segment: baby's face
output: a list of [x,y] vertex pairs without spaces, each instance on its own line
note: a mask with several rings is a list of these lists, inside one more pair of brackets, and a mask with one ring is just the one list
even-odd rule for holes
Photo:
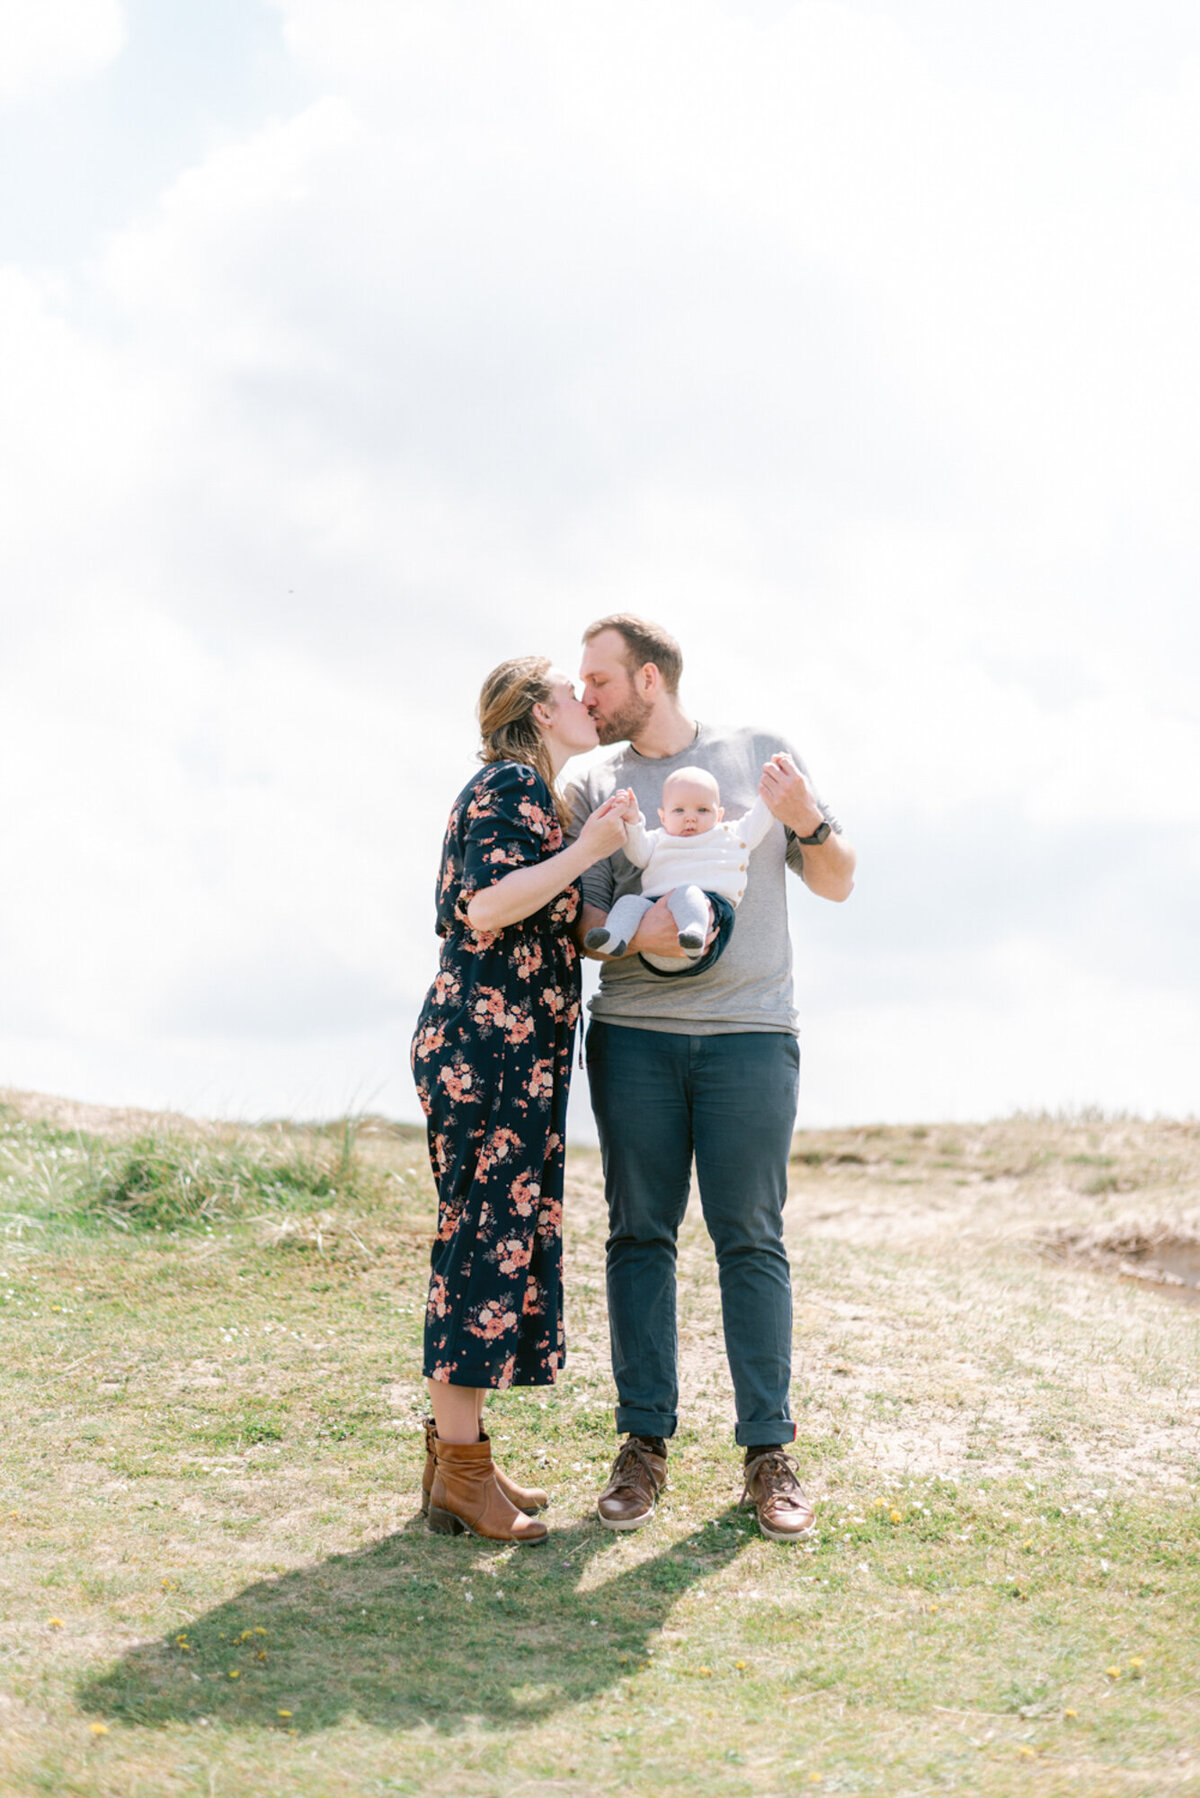
[[663,790],[663,804],[659,811],[659,817],[666,832],[674,836],[691,837],[713,829],[724,815],[719,802],[719,791],[714,783],[709,784],[685,779],[669,780]]

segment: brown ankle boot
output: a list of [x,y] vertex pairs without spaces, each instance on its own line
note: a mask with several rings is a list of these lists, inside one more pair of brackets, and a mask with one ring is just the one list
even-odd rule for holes
[[[536,1488],[525,1488],[510,1479],[493,1460],[493,1469],[497,1484],[504,1495],[515,1508],[531,1516],[550,1505],[547,1491]],[[436,1426],[434,1418],[427,1418],[424,1422],[426,1457],[422,1480],[421,1513],[428,1515],[430,1495],[434,1481]],[[481,1431],[480,1441],[491,1441],[486,1432]]]
[[428,1514],[429,1529],[438,1533],[458,1534],[467,1531],[484,1539],[529,1544],[545,1541],[548,1533],[543,1523],[520,1512],[502,1493],[496,1481],[489,1440],[468,1444],[451,1444],[434,1437],[435,1469]]

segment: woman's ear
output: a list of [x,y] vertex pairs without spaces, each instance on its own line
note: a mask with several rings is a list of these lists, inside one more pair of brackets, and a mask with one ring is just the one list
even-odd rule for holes
[[542,702],[535,702],[532,707],[532,717],[539,728],[544,730],[552,720],[552,713],[550,708]]

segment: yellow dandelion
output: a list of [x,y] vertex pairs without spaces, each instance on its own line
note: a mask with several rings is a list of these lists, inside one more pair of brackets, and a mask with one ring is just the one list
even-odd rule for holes
[[89,1725],[90,1733],[96,1737],[107,1735],[109,1732],[108,1726],[102,1722],[94,1722]]
[[1036,1750],[1028,1746],[1019,1746],[1017,1751],[1020,1756],[1024,1758],[1034,1758],[1036,1755]]
[[1078,1711],[1074,1708],[1066,1708],[1063,1714],[1065,1719],[1076,1719],[1078,1716]]
[[265,1662],[268,1658],[267,1652],[263,1649],[257,1650],[256,1659],[259,1662]]
[[64,1626],[62,1620],[56,1617],[51,1617],[48,1621],[48,1626],[53,1629],[60,1629]]
[[1030,1540],[1026,1540],[1021,1545],[1023,1550],[1031,1550],[1035,1544]]
[[1121,1668],[1115,1665],[1111,1665],[1105,1669],[1106,1675],[1110,1680],[1118,1680],[1121,1676]]
[[887,1502],[883,1497],[877,1497],[873,1500],[872,1509],[880,1509],[884,1508]]
[[735,1668],[740,1671],[745,1671],[747,1663],[743,1660],[739,1660],[735,1662]]
[[711,1677],[713,1671],[707,1666],[703,1665],[699,1667],[698,1672],[700,1677]]
[[293,1715],[293,1711],[286,1709],[279,1709],[277,1712],[277,1716],[282,1719],[291,1719]]
[[257,1636],[265,1637],[267,1633],[266,1629],[261,1626],[256,1626],[252,1633]]
[[242,1632],[238,1640],[243,1643],[249,1641],[253,1633],[251,1629],[247,1629]]
[[240,1670],[234,1669],[229,1671],[228,1676],[232,1680],[240,1677]]
[[1137,1675],[1142,1671],[1145,1663],[1143,1657],[1132,1657],[1128,1664],[1128,1669],[1130,1673]]
[[898,1523],[902,1521],[902,1514],[898,1509],[894,1508],[889,1513],[889,1520],[894,1524]]

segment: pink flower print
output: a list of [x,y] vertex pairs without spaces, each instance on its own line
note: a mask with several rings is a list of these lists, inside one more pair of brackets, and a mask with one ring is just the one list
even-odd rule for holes
[[436,976],[434,984],[434,994],[436,1002],[440,1005],[444,1005],[460,996],[461,984],[456,974],[443,970]]
[[433,1275],[431,1282],[427,1310],[429,1318],[443,1318],[449,1313],[450,1303],[445,1279],[440,1275]]
[[550,1098],[553,1091],[553,1073],[552,1062],[548,1059],[540,1059],[534,1063],[528,1084],[529,1096],[535,1100]]
[[445,1206],[440,1213],[437,1232],[438,1240],[444,1242],[450,1241],[456,1235],[462,1214],[462,1208],[459,1204]]
[[518,977],[527,981],[543,966],[543,956],[540,943],[520,943],[513,954],[513,964]]
[[515,1372],[516,1359],[515,1355],[510,1355],[503,1364],[498,1375],[496,1383],[497,1389],[503,1390],[511,1387]]
[[509,1013],[505,1037],[507,1042],[513,1045],[520,1045],[532,1034],[534,1027],[533,1017],[527,1012],[521,1011]]
[[518,1216],[526,1217],[532,1215],[540,1196],[540,1186],[528,1170],[524,1170],[514,1179],[510,1192],[510,1201],[513,1209]]
[[541,1001],[556,1015],[561,1016],[567,1011],[567,998],[558,987],[546,986],[541,995]]
[[473,1334],[485,1340],[494,1340],[515,1327],[518,1321],[517,1315],[514,1311],[502,1308],[502,1301],[488,1301],[477,1308],[473,1318],[468,1320],[466,1328]]
[[543,1288],[535,1277],[531,1276],[527,1281],[523,1304],[523,1315],[527,1317],[540,1314],[544,1307],[544,1299]]
[[429,1377],[443,1383],[451,1384],[453,1374],[457,1371],[458,1363],[456,1359],[450,1362],[440,1362],[435,1365]]
[[504,1000],[496,988],[481,986],[471,1004],[471,1013],[476,1024],[486,1030],[491,1029],[496,1021],[497,1011],[502,1018],[504,1010]]
[[500,1272],[509,1276],[516,1274],[521,1268],[528,1266],[533,1250],[516,1237],[503,1240],[498,1246],[496,1253]]
[[485,1178],[493,1166],[506,1160],[515,1152],[519,1153],[523,1146],[521,1140],[514,1131],[506,1127],[498,1127],[489,1137],[482,1148],[476,1164],[477,1178]]
[[444,1046],[445,1038],[443,1029],[440,1025],[428,1024],[419,1032],[414,1044],[413,1052],[415,1057],[424,1060]]
[[461,1055],[456,1055],[453,1065],[444,1066],[439,1070],[438,1079],[455,1102],[476,1101],[479,1096],[474,1090],[475,1078],[474,1073]]
[[538,1215],[537,1228],[540,1235],[553,1237],[561,1233],[563,1212],[561,1200],[549,1200],[541,1207]]
[[415,1083],[419,1101],[427,1119],[431,1115],[432,1105],[427,1083],[419,1080]]

